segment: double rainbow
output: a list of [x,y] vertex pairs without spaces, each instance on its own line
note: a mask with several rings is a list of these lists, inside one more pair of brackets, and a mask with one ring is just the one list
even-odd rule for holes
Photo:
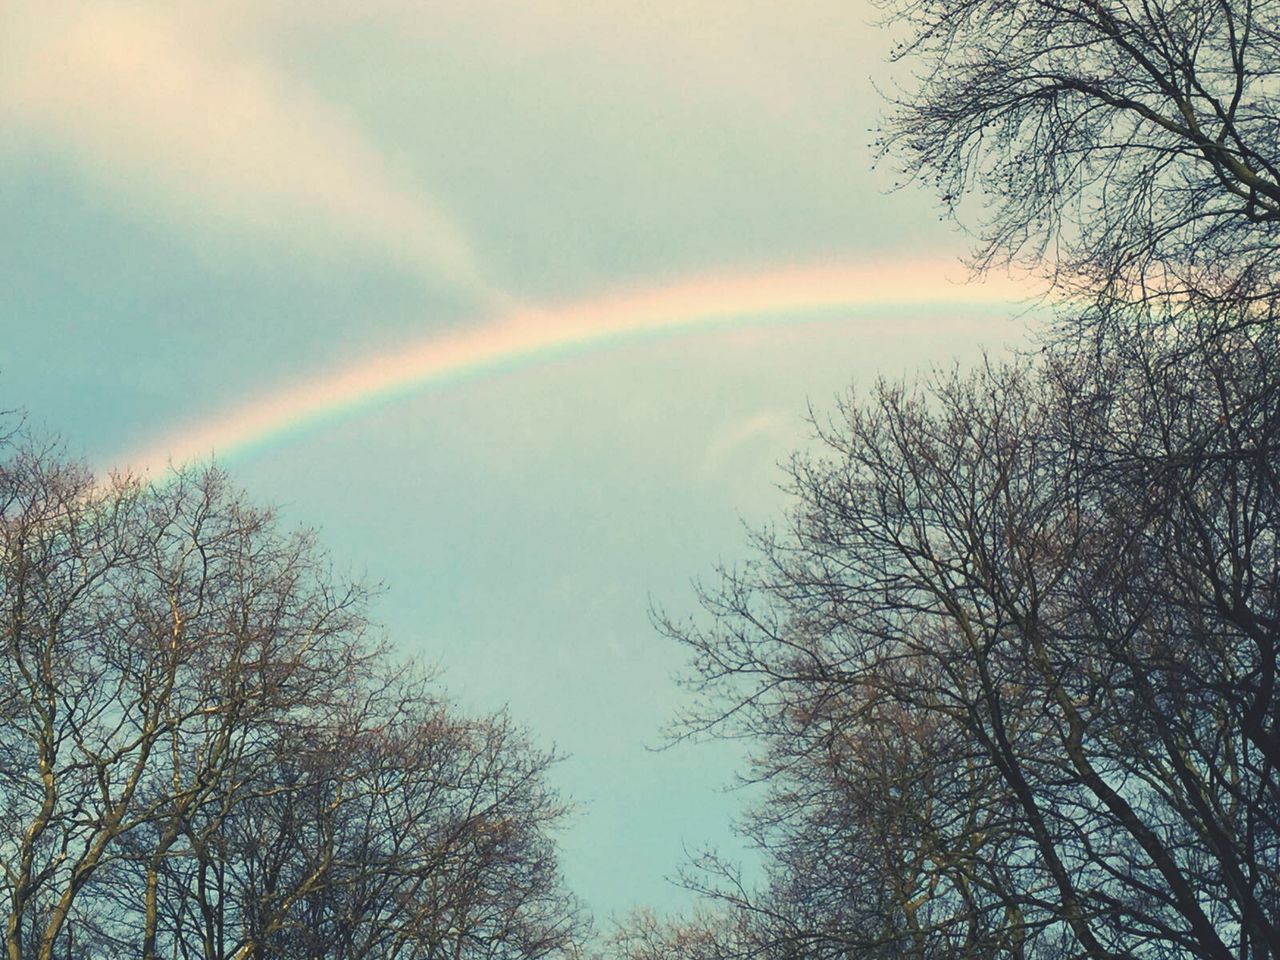
[[[241,405],[182,429],[121,460],[124,467],[145,474],[209,455],[233,457],[332,417],[355,412],[442,382],[535,363],[554,356],[641,339],[672,336],[711,328],[831,318],[835,310],[865,312],[868,308],[930,306],[947,308],[988,305],[995,309],[1026,299],[1031,291],[1022,282],[1001,278],[967,284],[948,279],[955,265],[936,262],[899,262],[798,267],[744,275],[705,276],[668,285],[628,291],[542,309],[516,309],[483,325],[434,334],[387,353],[363,359],[344,368],[251,398]],[[931,324],[934,330],[945,329],[948,318],[942,314]]]

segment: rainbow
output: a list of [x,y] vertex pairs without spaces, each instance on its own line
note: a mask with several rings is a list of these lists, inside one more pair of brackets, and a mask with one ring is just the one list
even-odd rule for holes
[[705,276],[655,287],[625,291],[542,309],[516,309],[483,325],[437,333],[396,349],[252,398],[241,405],[185,427],[119,460],[124,469],[146,475],[205,456],[235,457],[336,415],[347,415],[442,382],[533,363],[559,355],[643,338],[664,337],[720,327],[832,317],[833,311],[891,306],[1005,306],[1025,300],[1035,292],[1022,281],[1000,278],[978,283],[959,283],[946,277],[955,265],[933,261],[795,267],[741,275]]

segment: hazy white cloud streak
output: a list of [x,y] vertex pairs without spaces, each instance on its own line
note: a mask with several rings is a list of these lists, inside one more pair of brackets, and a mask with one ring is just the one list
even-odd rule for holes
[[768,410],[757,412],[728,424],[709,444],[699,468],[699,475],[705,479],[713,478],[730,464],[737,453],[756,441],[771,437],[789,439],[793,436],[795,427],[792,416],[785,410]]
[[508,305],[506,297],[491,285],[464,233],[429,195],[398,173],[383,154],[341,113],[267,62],[236,47],[234,26],[184,6],[185,17],[163,8],[108,2],[36,5],[11,11],[0,44],[0,118],[40,145],[71,155],[82,173],[110,192],[124,190],[132,206],[153,205],[158,191],[164,200],[148,214],[179,219],[185,227],[270,231],[307,250],[317,245],[348,251],[357,248],[417,272],[491,308]]

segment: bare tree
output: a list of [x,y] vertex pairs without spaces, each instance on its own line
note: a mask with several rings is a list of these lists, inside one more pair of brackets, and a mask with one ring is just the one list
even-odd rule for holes
[[355,719],[321,740],[291,746],[270,782],[294,784],[290,791],[269,793],[242,808],[219,835],[234,853],[204,858],[206,901],[235,904],[235,941],[253,946],[246,956],[363,958],[510,957],[533,958],[561,954],[581,931],[573,900],[563,892],[547,832],[564,810],[541,781],[551,757],[533,751],[504,718],[461,722],[420,690],[409,696],[400,688],[394,709]]
[[[1236,300],[1258,298],[1263,316],[1274,316],[1280,244],[1280,5],[1270,0],[917,0],[884,0],[883,7],[907,37],[893,56],[911,66],[915,81],[898,95],[880,147],[897,158],[907,175],[934,184],[946,205],[979,234],[978,264],[1011,259],[1053,275],[1066,289],[1108,302],[1157,299],[1166,307],[1193,298]],[[972,215],[962,205],[976,191]]]
[[571,951],[584,929],[579,910],[560,882],[550,835],[564,810],[543,779],[552,757],[537,751],[504,718],[462,719],[431,694],[427,681],[395,665],[366,622],[364,588],[333,578],[311,535],[282,533],[270,513],[250,507],[218,471],[183,473],[156,487],[123,478],[100,482],[47,447],[10,445],[0,466],[0,613],[4,651],[0,666],[0,886],[9,959],[106,956],[233,958],[545,957]]
[[690,729],[752,736],[762,744],[752,775],[772,786],[748,825],[771,865],[767,884],[752,887],[712,859],[694,883],[739,918],[723,955],[770,957],[1124,957],[1275,958],[1280,940],[1280,794],[1275,751],[1280,712],[1274,683],[1280,583],[1277,519],[1280,467],[1280,342],[1270,329],[1245,326],[1229,336],[1134,338],[1089,363],[1076,354],[1048,354],[1035,365],[988,366],[971,376],[946,376],[917,391],[886,384],[821,431],[826,456],[796,459],[792,473],[796,507],[789,528],[757,537],[757,559],[706,596],[712,622],[667,624],[694,655],[694,684],[706,697]]

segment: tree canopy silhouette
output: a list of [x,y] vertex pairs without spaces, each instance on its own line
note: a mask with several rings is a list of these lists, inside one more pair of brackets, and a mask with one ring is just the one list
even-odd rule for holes
[[560,883],[551,836],[564,808],[543,779],[552,756],[537,750],[504,717],[464,718],[448,707],[412,669],[396,665],[365,619],[366,589],[333,577],[311,534],[282,532],[270,512],[254,508],[215,470],[183,472],[154,487],[123,478],[100,481],[49,448],[15,439],[0,451],[0,867],[5,952],[9,960],[130,956],[149,958],[541,958],[570,953],[584,930],[579,908]]
[[667,623],[668,631],[691,650],[702,706],[686,719],[691,730],[750,736],[761,745],[751,775],[771,785],[747,825],[770,862],[768,883],[755,889],[713,856],[696,865],[690,882],[729,910],[708,927],[627,931],[630,955],[678,941],[694,946],[680,955],[791,957],[1276,957],[1280,945],[1280,708],[1275,689],[1276,633],[1280,620],[1280,546],[1277,541],[1280,350],[1271,330],[1251,331],[1172,349],[1135,338],[1128,354],[1091,367],[1073,361],[987,366],[972,375],[947,375],[915,388],[882,383],[866,401],[851,400],[821,433],[824,450],[792,464],[793,514],[786,528],[757,536],[756,559],[706,595],[711,621]]
[[1269,300],[1280,271],[1280,32],[1276,0],[1161,0],[1131,4],[1112,0],[884,0],[882,5],[906,38],[893,52],[917,79],[897,94],[880,146],[913,178],[933,183],[942,201],[979,235],[978,262],[1013,260],[1053,276],[1067,289],[1112,301],[1200,297],[1230,302],[1256,296]]

